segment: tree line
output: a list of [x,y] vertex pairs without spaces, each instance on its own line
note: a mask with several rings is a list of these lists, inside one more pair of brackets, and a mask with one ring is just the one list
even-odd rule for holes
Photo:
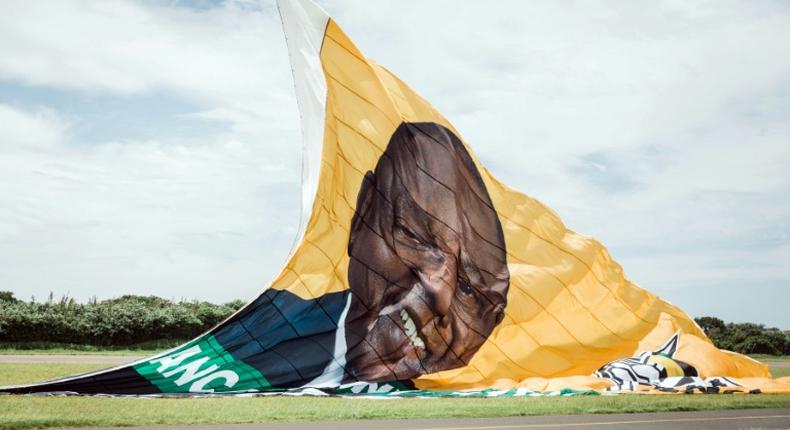
[[[51,294],[47,300],[40,302],[35,300],[25,301],[17,299],[12,292],[0,291],[0,343],[20,344],[41,342],[120,347],[163,341],[167,341],[173,344],[191,339],[215,326],[244,305],[244,301],[238,300],[222,304],[182,300],[176,301],[153,296],[142,296],[128,295],[101,301],[94,299],[86,303],[78,303],[72,298],[64,297],[56,301]],[[754,323],[727,323],[718,318],[706,316],[694,319],[717,347],[746,354],[790,355],[790,332]]]
[[72,298],[64,297],[55,301],[52,296],[43,302],[18,300],[11,292],[1,291],[0,296],[0,342],[13,344],[50,343],[104,346],[129,346],[157,342],[161,345],[174,344],[191,339],[216,325],[245,304],[239,300],[219,305],[206,302],[169,300],[154,296],[141,296],[127,295],[103,301],[93,299],[86,303],[78,303]]
[[747,323],[727,323],[716,317],[705,316],[694,319],[697,323],[718,348],[746,354],[790,355],[790,331],[785,331],[772,327],[767,327],[763,324]]

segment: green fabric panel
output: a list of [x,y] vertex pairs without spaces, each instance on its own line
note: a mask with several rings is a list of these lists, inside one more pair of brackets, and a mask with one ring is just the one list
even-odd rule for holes
[[269,382],[254,368],[239,360],[234,359],[216,340],[211,334],[196,339],[175,350],[134,366],[137,372],[165,393],[190,393],[264,391],[271,388]]

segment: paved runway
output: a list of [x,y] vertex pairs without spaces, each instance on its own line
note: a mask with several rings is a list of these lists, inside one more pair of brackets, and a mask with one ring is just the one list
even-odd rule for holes
[[577,430],[624,429],[651,430],[690,430],[711,429],[715,430],[748,429],[790,429],[790,407],[781,409],[762,409],[692,412],[591,415],[521,417],[467,419],[401,420],[375,420],[333,421],[309,423],[304,422],[265,424],[211,425],[160,426],[152,427],[126,427],[127,430],[141,429],[162,430],[323,430],[337,429],[348,430],[506,430],[551,429],[564,428]]
[[41,363],[64,364],[99,364],[116,365],[132,362],[148,356],[112,355],[74,354],[75,355],[63,354],[29,354],[25,355],[19,354],[0,354],[0,363]]

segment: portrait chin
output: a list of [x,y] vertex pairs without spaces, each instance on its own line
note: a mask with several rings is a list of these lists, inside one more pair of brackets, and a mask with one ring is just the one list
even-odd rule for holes
[[386,381],[410,379],[420,375],[465,366],[503,318],[509,283],[504,237],[499,219],[477,168],[462,143],[449,129],[434,123],[404,123],[398,127],[373,171],[366,174],[361,185],[351,226],[348,252],[350,259],[348,274],[351,302],[345,322],[347,348],[345,381]]

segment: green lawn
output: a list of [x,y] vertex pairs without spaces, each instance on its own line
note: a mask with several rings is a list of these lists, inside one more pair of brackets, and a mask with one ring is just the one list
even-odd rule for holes
[[0,386],[13,385],[26,383],[43,381],[73,374],[82,373],[104,368],[113,367],[113,364],[60,364],[38,363],[0,363]]
[[[271,422],[289,420],[336,420],[340,419],[476,417],[592,413],[614,413],[780,407],[790,407],[790,395],[732,395],[688,396],[677,395],[657,396],[624,395],[620,396],[586,396],[566,398],[434,399],[408,399],[376,400],[329,398],[290,398],[286,397],[248,398],[155,399],[72,397],[47,398],[24,396],[0,396],[0,430],[74,426],[127,426],[131,425]],[[93,370],[108,366],[91,364],[0,363],[0,385],[38,381],[68,374]]]
[[182,399],[86,398],[78,397],[56,398],[20,397],[14,396],[0,397],[0,429],[17,429],[61,426],[116,426],[170,424],[246,423],[291,420],[333,420],[342,419],[472,417],[596,413],[613,413],[779,407],[790,407],[790,396],[745,395],[717,396],[588,396],[568,398],[451,399],[417,399],[373,400],[330,398],[224,398]]
[[775,378],[787,377],[790,376],[790,367],[786,367],[780,368],[773,367],[771,370],[772,376]]

